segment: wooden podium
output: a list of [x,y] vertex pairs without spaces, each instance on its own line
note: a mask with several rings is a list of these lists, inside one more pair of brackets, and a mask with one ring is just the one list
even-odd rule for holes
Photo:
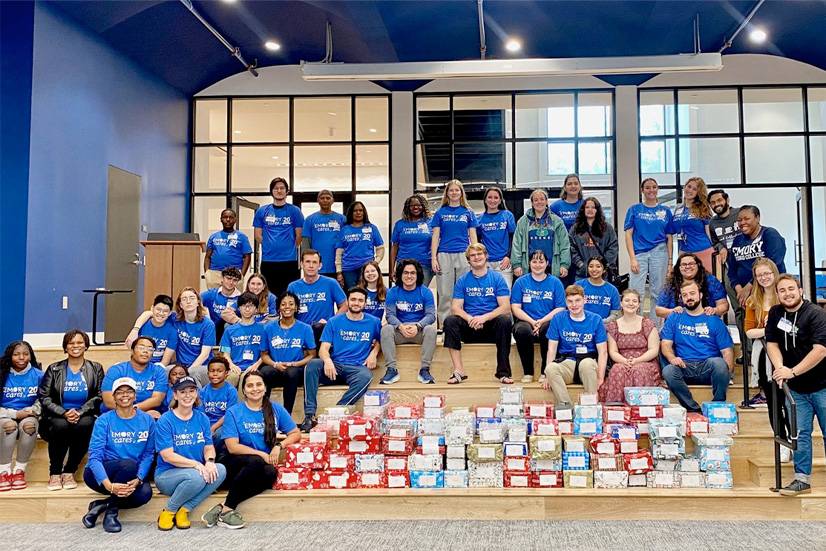
[[150,310],[155,297],[160,294],[169,295],[174,301],[182,288],[188,286],[195,288],[200,293],[201,284],[202,262],[201,254],[205,249],[205,243],[198,241],[176,241],[155,240],[141,242],[145,249],[144,300],[144,310]]

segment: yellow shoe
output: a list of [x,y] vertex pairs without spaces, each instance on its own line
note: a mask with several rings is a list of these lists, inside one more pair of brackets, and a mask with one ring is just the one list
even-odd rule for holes
[[181,508],[175,515],[175,523],[178,529],[188,529],[192,526],[188,518],[188,512],[185,508]]
[[176,515],[170,511],[164,509],[160,514],[158,521],[158,529],[164,531],[169,531],[174,527],[174,523]]

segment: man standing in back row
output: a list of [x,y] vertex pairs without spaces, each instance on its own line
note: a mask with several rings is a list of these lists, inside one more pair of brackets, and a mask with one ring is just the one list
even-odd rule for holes
[[321,269],[319,275],[336,279],[335,260],[336,244],[342,227],[346,224],[345,216],[332,210],[334,199],[332,192],[325,189],[318,193],[317,200],[320,210],[306,218],[303,225],[302,238],[304,250],[312,249],[319,252],[321,259]]
[[730,302],[735,314],[735,319],[740,335],[740,340],[743,350],[750,353],[751,341],[745,338],[744,330],[745,310],[737,298],[737,293],[730,281],[727,268],[729,253],[735,238],[741,234],[738,222],[739,208],[730,207],[729,195],[723,189],[714,189],[708,195],[708,202],[716,215],[708,221],[712,245],[720,260],[722,274],[720,278],[723,282]]
[[300,276],[300,271],[297,253],[301,240],[304,218],[299,208],[287,202],[287,196],[290,190],[289,185],[285,179],[278,177],[272,180],[269,187],[273,202],[257,209],[253,221],[255,242],[261,243],[262,258],[260,271],[266,279],[270,292],[277,297],[283,294],[290,282],[297,280]]

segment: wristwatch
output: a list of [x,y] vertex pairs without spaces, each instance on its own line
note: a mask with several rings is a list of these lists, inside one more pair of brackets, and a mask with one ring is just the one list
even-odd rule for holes
[[423,328],[422,324],[417,322],[415,325],[420,332],[421,330],[422,332]]

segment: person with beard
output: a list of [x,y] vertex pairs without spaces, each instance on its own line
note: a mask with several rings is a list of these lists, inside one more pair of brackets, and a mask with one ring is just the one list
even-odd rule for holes
[[318,250],[321,259],[320,264],[323,271],[319,271],[320,275],[335,279],[335,246],[342,227],[346,224],[346,218],[343,214],[333,211],[334,196],[330,190],[324,189],[317,194],[317,200],[320,210],[310,215],[303,221],[302,238],[303,250]]
[[684,309],[682,313],[674,312],[666,319],[661,334],[662,369],[663,377],[672,393],[677,397],[680,403],[688,412],[701,412],[700,406],[694,399],[687,384],[712,384],[713,401],[725,401],[731,373],[733,369],[733,342],[725,324],[718,316],[705,313],[702,301],[703,297],[697,282],[690,280],[683,282],[680,290]]
[[816,415],[822,431],[826,434],[826,312],[815,304],[803,299],[803,291],[796,276],[782,273],[776,281],[776,291],[779,304],[771,308],[766,325],[766,351],[774,369],[772,377],[780,385],[787,385],[796,405],[798,438],[797,448],[794,452],[794,480],[778,492],[782,495],[792,496],[811,492],[810,479],[812,467],[812,440],[813,420]]
[[760,211],[758,207],[751,205],[742,205],[738,214],[738,224],[742,233],[734,238],[728,260],[728,273],[731,284],[735,289],[740,306],[744,308],[753,286],[752,268],[755,258],[766,257],[774,261],[780,273],[785,273],[784,259],[786,252],[785,240],[776,229],[760,225]]

